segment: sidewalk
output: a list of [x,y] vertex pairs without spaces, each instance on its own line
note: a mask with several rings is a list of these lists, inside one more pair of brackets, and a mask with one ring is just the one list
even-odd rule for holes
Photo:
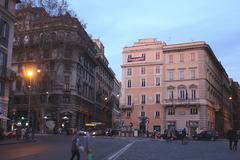
[[17,140],[16,138],[8,139],[0,140],[0,146],[3,145],[15,144],[26,143],[37,142],[36,136],[34,140],[28,139],[30,140]]

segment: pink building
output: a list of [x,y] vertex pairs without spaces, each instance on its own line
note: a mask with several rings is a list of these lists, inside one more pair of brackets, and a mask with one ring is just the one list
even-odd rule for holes
[[130,47],[124,47],[123,52],[122,79],[121,98],[120,102],[122,111],[122,117],[123,125],[127,129],[134,129],[147,130],[151,132],[155,130],[163,132],[166,129],[172,128],[178,130],[186,129],[190,135],[201,130],[217,129],[220,133],[230,128],[229,102],[228,104],[229,90],[229,79],[224,69],[215,56],[209,45],[204,42],[196,42],[168,45],[155,39],[141,39]]

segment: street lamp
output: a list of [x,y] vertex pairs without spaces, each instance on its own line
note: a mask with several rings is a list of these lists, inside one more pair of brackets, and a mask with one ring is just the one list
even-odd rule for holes
[[[32,78],[34,74],[33,70],[31,69],[27,69],[25,73],[26,78],[29,79],[29,87],[28,85],[29,89],[28,102],[28,124],[30,121],[30,114],[31,100],[31,84]],[[33,128],[33,123],[31,124],[32,126],[32,130]]]
[[[31,111],[31,109],[30,111],[31,105],[31,100],[32,84],[32,78],[34,77],[35,73],[35,72],[39,73],[42,71],[39,69],[35,70],[32,68],[28,68],[28,70],[27,68],[25,72],[25,76],[28,80],[29,78],[29,87],[28,85],[29,89],[28,102],[28,125],[30,122],[30,118],[31,120],[32,134],[32,141],[34,138],[34,129],[33,114],[31,119]],[[28,126],[29,128],[29,125]]]
[[234,124],[233,121],[233,110],[232,101],[233,99],[231,95],[228,99],[229,99],[230,103],[230,109],[231,119],[231,123],[232,129],[234,127],[233,124]]

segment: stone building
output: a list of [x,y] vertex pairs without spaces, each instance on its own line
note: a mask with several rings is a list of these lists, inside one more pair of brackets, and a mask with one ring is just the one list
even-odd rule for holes
[[[18,22],[16,26],[12,66],[17,73],[17,79],[13,86],[13,92],[11,96],[11,102],[10,107],[17,110],[15,118],[16,122],[23,126],[28,125],[28,122],[32,123],[34,128],[39,131],[51,130],[54,128],[62,127],[63,129],[72,128],[78,128],[83,127],[86,122],[90,122],[94,120],[95,107],[95,67],[97,66],[96,55],[97,51],[93,42],[79,21],[67,13],[62,15],[55,16],[51,16],[42,8],[38,8],[27,7],[16,11]],[[30,80],[26,78],[24,74],[28,68],[32,68],[34,73]],[[31,116],[27,115],[29,110]]]
[[217,59],[209,45],[204,42],[194,42],[169,45],[155,39],[141,39],[133,45],[133,46],[123,48],[122,80],[121,97],[120,105],[123,111],[124,126],[132,126],[133,129],[139,129],[144,132],[146,130],[151,132],[155,130],[162,132],[166,129],[170,129],[181,130],[185,127],[190,135],[201,130],[215,129],[221,133],[226,132],[230,127],[230,107],[228,98],[230,93],[228,76],[220,62]]
[[0,122],[0,127],[2,127],[6,129],[8,109],[9,94],[9,90],[14,77],[14,73],[11,69],[12,51],[13,44],[14,24],[16,20],[15,15],[15,5],[21,1],[17,0],[1,0],[0,3],[0,117],[1,115]]
[[100,40],[98,39],[93,39],[94,44],[95,42],[95,47],[97,51],[96,58],[97,63],[96,72],[96,95],[95,114],[95,120],[104,122],[108,127],[112,127],[112,114],[113,106],[115,101],[114,100],[113,92],[114,86],[115,74],[112,70],[108,65],[109,63],[107,59],[104,54],[104,47]]

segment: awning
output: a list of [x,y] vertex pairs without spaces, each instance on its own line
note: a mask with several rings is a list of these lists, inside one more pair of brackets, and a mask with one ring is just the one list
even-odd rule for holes
[[11,120],[5,116],[1,114],[0,115],[0,119],[7,120]]

